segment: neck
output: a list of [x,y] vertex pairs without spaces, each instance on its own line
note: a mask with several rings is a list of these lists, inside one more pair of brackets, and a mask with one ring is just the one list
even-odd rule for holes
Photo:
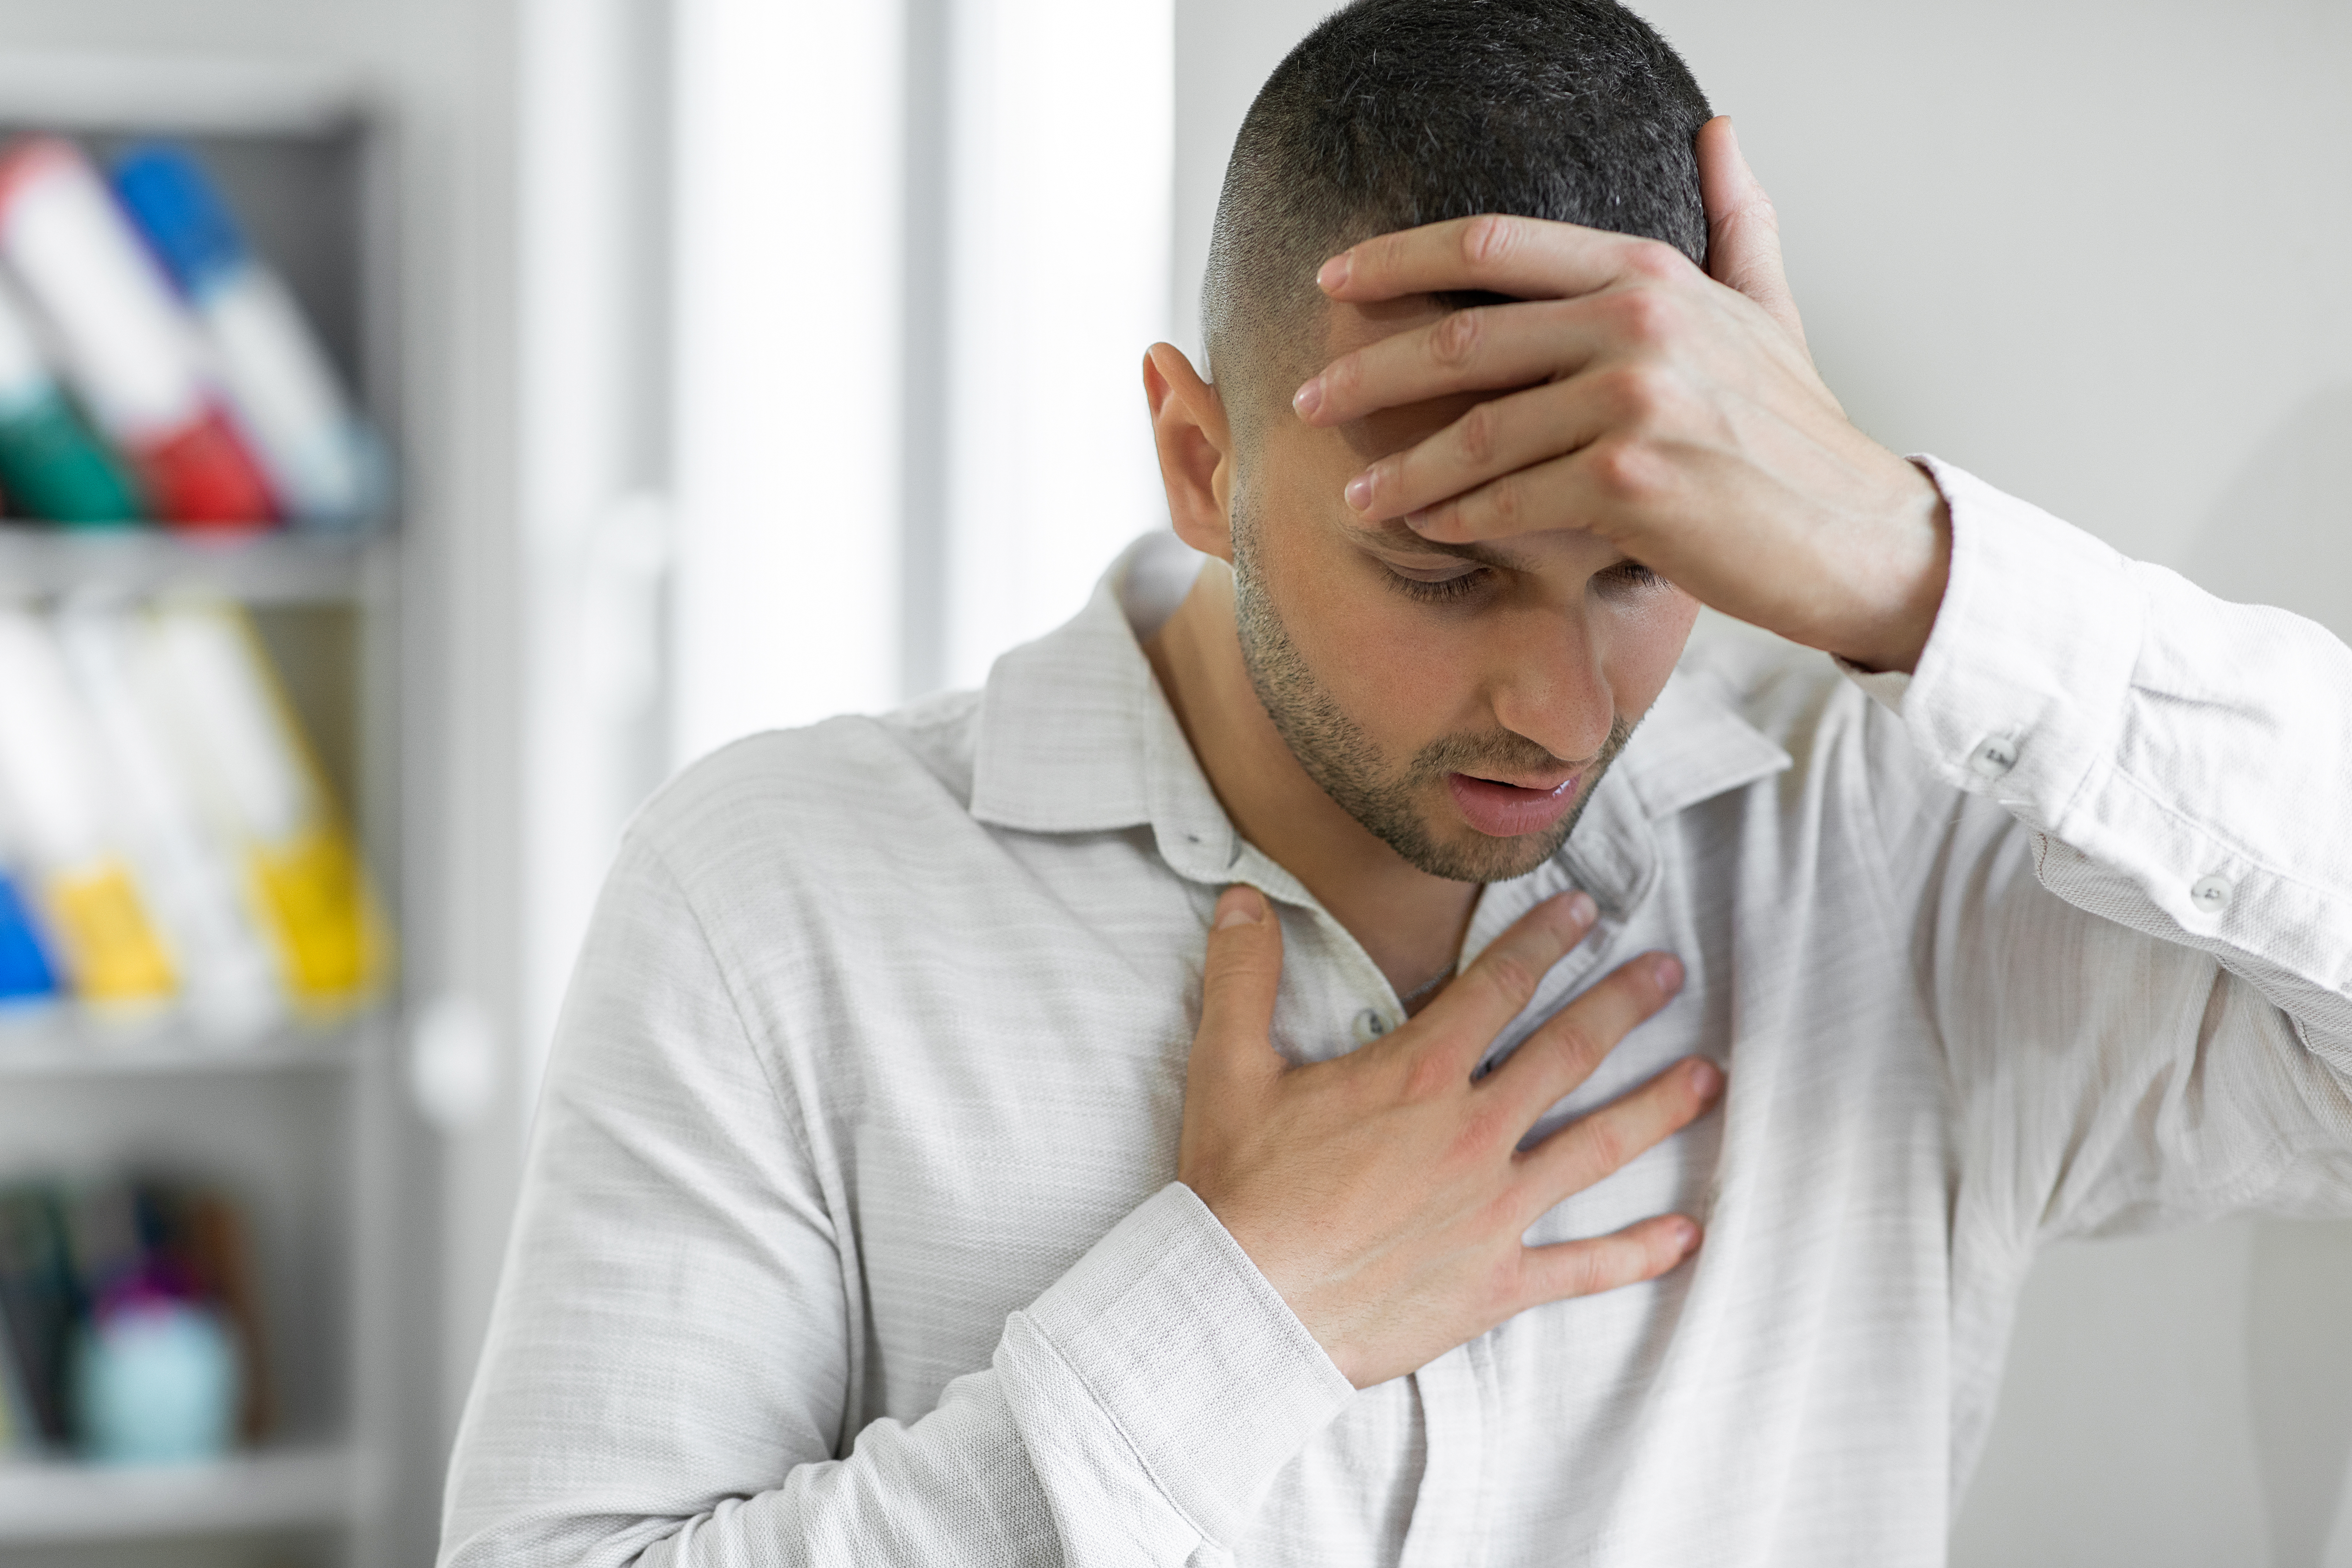
[[1242,656],[1235,626],[1231,571],[1224,563],[1212,559],[1172,616],[1144,646],[1152,668],[1213,789],[1241,835],[1297,879],[1366,951],[1402,997],[1454,963],[1477,901],[1478,887],[1428,875],[1415,868],[1340,808],[1303,770],[1260,703]]

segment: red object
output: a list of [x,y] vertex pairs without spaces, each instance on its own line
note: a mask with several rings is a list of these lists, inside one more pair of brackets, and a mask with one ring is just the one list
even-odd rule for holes
[[130,453],[154,515],[164,522],[182,529],[257,529],[268,526],[276,517],[268,488],[256,462],[216,405],[208,405],[203,417],[158,442]]

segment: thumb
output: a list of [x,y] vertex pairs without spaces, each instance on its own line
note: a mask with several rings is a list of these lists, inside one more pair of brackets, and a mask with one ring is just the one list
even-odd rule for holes
[[1221,895],[1213,916],[1203,971],[1201,1021],[1194,1039],[1188,1077],[1196,1086],[1212,1079],[1229,1083],[1265,1079],[1280,1071],[1283,1064],[1268,1039],[1283,962],[1281,926],[1263,894],[1252,887],[1234,886]]
[[1774,319],[1801,348],[1806,343],[1801,317],[1786,279],[1776,210],[1742,157],[1730,118],[1719,115],[1704,123],[1697,135],[1696,147],[1703,203],[1708,225],[1708,272],[1714,279],[1748,298]]

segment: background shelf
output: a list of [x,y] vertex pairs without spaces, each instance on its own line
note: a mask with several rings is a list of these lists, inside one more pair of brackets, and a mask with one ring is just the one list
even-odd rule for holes
[[287,1024],[257,1037],[239,1040],[211,1040],[195,1034],[184,1020],[169,1018],[136,1024],[95,1019],[68,1005],[13,1016],[0,1015],[0,1081],[49,1079],[62,1079],[187,1073],[236,1073],[297,1068],[334,1068],[355,1061],[373,1016],[364,1015],[331,1025]]
[[271,532],[220,537],[190,536],[147,528],[66,531],[20,523],[0,523],[0,593],[46,595],[70,592],[128,595],[192,592],[212,593],[254,605],[352,603],[365,597],[375,562],[385,557],[390,541],[380,534],[309,535]]
[[0,1463],[0,1546],[338,1525],[349,1521],[358,1502],[357,1467],[350,1451],[339,1446],[265,1451],[193,1466],[103,1468],[67,1462]]

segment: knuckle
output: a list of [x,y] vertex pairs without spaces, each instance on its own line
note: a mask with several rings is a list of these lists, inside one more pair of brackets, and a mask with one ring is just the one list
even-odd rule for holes
[[1597,388],[1611,416],[1612,425],[1620,428],[1643,426],[1650,413],[1654,379],[1644,366],[1618,363],[1596,374]]
[[1596,1118],[1580,1124],[1579,1131],[1588,1163],[1600,1174],[1614,1173],[1627,1163],[1633,1152],[1621,1124],[1613,1119]]
[[1588,1069],[1609,1051],[1611,1043],[1607,1037],[1594,1031],[1580,1021],[1564,1021],[1559,1027],[1553,1048],[1556,1057],[1566,1066],[1579,1069]]
[[1680,250],[1664,242],[1650,239],[1636,239],[1630,244],[1625,264],[1627,270],[1647,279],[1661,280],[1677,278],[1691,266]]
[[1484,334],[1483,312],[1475,308],[1454,310],[1439,323],[1433,332],[1431,342],[1433,358],[1443,366],[1458,367],[1468,363],[1475,355]]
[[1360,385],[1364,372],[1361,353],[1349,353],[1330,364],[1323,374],[1327,395],[1351,395]]
[[1567,1295],[1588,1296],[1605,1290],[1611,1284],[1607,1265],[1607,1248],[1596,1241],[1579,1246],[1565,1260],[1564,1281]]
[[1521,954],[1511,952],[1491,953],[1485,968],[1488,982],[1498,996],[1513,1005],[1515,1012],[1533,997],[1541,978],[1541,973]]
[[1507,532],[1518,524],[1526,510],[1527,500],[1523,486],[1515,473],[1502,477],[1486,487],[1479,498],[1486,510],[1498,528]]
[[1457,442],[1461,455],[1469,464],[1482,467],[1492,460],[1499,444],[1498,418],[1494,403],[1481,403],[1469,409],[1458,422]]
[[1678,302],[1663,290],[1654,288],[1627,289],[1620,293],[1615,309],[1618,331],[1633,342],[1646,346],[1656,346],[1673,338],[1682,321],[1682,312]]
[[1486,265],[1504,259],[1517,247],[1521,225],[1508,216],[1489,214],[1472,218],[1465,226],[1462,237],[1463,254],[1465,260],[1475,265]]
[[1591,480],[1606,498],[1621,503],[1636,503],[1647,499],[1654,484],[1655,462],[1643,444],[1633,438],[1619,436],[1596,441],[1588,450],[1587,462]]

